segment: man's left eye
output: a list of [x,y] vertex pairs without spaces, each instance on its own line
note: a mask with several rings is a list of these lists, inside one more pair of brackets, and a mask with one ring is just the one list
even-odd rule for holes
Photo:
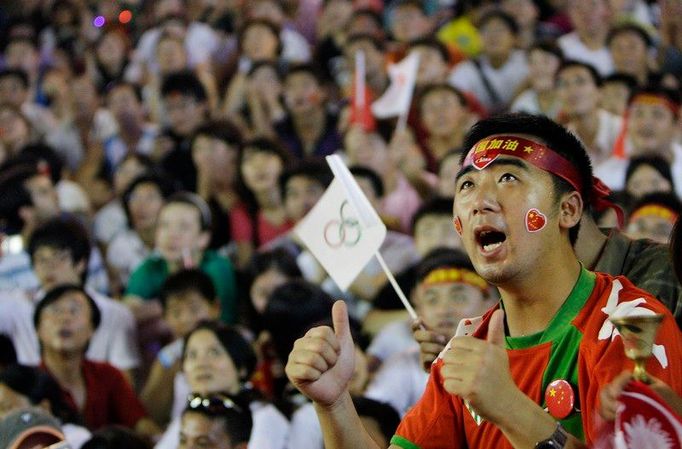
[[509,173],[505,173],[500,177],[500,181],[507,182],[516,180],[517,178],[513,175]]

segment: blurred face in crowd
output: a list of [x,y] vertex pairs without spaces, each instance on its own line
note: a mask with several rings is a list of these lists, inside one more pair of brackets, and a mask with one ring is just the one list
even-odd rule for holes
[[324,25],[331,35],[332,33],[345,29],[352,14],[353,10],[353,3],[347,0],[330,0],[325,3],[321,14],[317,24],[318,32],[321,32]]
[[667,155],[674,138],[676,120],[672,111],[667,107],[661,103],[647,103],[636,101],[629,106],[628,133],[631,140],[633,148],[633,154],[642,155]]
[[363,39],[347,44],[344,50],[344,54],[349,67],[354,69],[355,63],[355,56],[356,52],[361,51],[364,53],[365,57],[366,70],[367,76],[377,76],[375,75],[384,71],[384,55],[379,49],[375,47],[371,40]]
[[239,375],[236,367],[229,354],[212,331],[203,328],[193,333],[187,342],[183,364],[183,370],[192,391],[203,395],[222,392],[236,394],[239,390]]
[[45,307],[42,311],[41,318],[37,328],[37,332],[40,343],[45,350],[61,353],[83,353],[94,331],[91,321],[91,306],[85,295],[81,292],[75,291],[67,291],[58,300]]
[[132,222],[131,227],[138,232],[143,233],[155,229],[160,210],[163,207],[164,201],[162,194],[157,185],[153,183],[141,183],[135,187],[131,194],[128,202],[128,206]]
[[203,123],[206,112],[206,105],[204,101],[200,101],[192,96],[183,94],[179,92],[173,92],[164,97],[165,107],[170,128],[176,133],[182,136],[189,136]]
[[648,205],[636,211],[629,220],[626,229],[626,234],[633,239],[639,239],[644,238],[653,240],[655,242],[668,245],[676,217],[671,218],[669,210],[661,213],[648,209],[651,207],[662,210],[661,206],[653,205]]
[[25,117],[14,107],[9,105],[0,106],[0,141],[12,152],[18,152],[20,148],[29,143],[31,127]]
[[183,338],[202,321],[218,319],[218,307],[208,299],[202,296],[197,290],[189,290],[168,295],[164,310],[164,317],[170,328],[176,338]]
[[631,92],[629,86],[622,82],[610,81],[612,82],[604,82],[600,89],[600,107],[618,116],[623,116],[626,110],[629,97]]
[[578,66],[574,66],[563,69],[558,75],[557,80],[558,95],[562,104],[562,109],[570,116],[579,116],[590,113],[596,109],[599,99],[599,90],[597,85],[589,70],[583,67]]
[[316,180],[307,176],[292,176],[287,182],[284,191],[284,205],[286,213],[290,220],[297,222],[303,218],[315,205],[324,193],[325,187]]
[[537,6],[532,0],[502,0],[500,5],[503,11],[512,16],[520,27],[524,28],[533,26],[537,21],[539,13]]
[[573,0],[567,3],[569,16],[573,25],[579,34],[594,34],[599,35],[604,33],[608,30],[608,26],[612,16],[610,6],[608,0]]
[[124,36],[118,31],[110,31],[103,36],[96,49],[96,53],[97,59],[102,65],[116,69],[122,68],[122,66],[125,62],[126,58],[126,44]]
[[236,449],[244,446],[242,445],[235,446],[231,444],[230,436],[226,433],[224,419],[219,417],[210,417],[200,413],[189,411],[182,414],[179,442],[179,449]]
[[349,19],[347,28],[348,32],[347,35],[360,34],[368,34],[374,36],[383,36],[384,31],[381,25],[377,23],[374,18],[366,14],[357,14]]
[[81,76],[71,80],[71,91],[74,104],[74,108],[76,108],[76,115],[89,119],[96,111],[100,104],[100,98],[92,81],[87,76]]
[[491,18],[481,26],[480,31],[482,41],[483,53],[493,59],[506,59],[510,54],[516,44],[516,37],[505,21],[498,18]]
[[28,92],[20,78],[13,76],[6,76],[0,79],[0,103],[8,103],[15,107],[19,108],[27,99]]
[[[199,210],[193,206],[185,203],[172,202],[165,205],[161,210],[159,215],[156,233],[156,245],[164,259],[170,262],[181,262],[188,253],[197,258],[208,245],[209,233],[201,229],[201,219]],[[194,260],[196,264],[200,260]]]
[[460,153],[454,153],[449,155],[448,155],[441,160],[438,173],[438,189],[439,195],[447,197],[455,197],[455,179],[460,167],[459,161],[460,157]]
[[192,147],[192,158],[198,173],[213,182],[219,182],[231,185],[235,182],[237,166],[237,149],[223,141],[209,136],[200,135],[194,141]]
[[655,192],[672,192],[672,186],[669,180],[664,177],[660,172],[650,165],[646,164],[640,164],[630,176],[626,183],[626,190],[629,195],[636,199]]
[[13,40],[7,46],[4,53],[5,63],[8,68],[22,69],[30,76],[37,76],[40,60],[37,48],[27,40]]
[[391,32],[393,36],[398,42],[405,43],[427,36],[432,30],[432,23],[422,10],[414,5],[407,4],[395,8],[392,15],[391,25]]
[[368,133],[363,131],[360,126],[352,126],[344,137],[344,148],[349,160],[349,165],[358,165],[365,166],[372,169],[381,176],[390,168],[390,163],[387,145],[381,136],[375,132]]
[[414,231],[414,242],[418,254],[422,257],[429,253],[433,249],[441,247],[446,247],[456,249],[462,248],[462,243],[454,228],[451,215],[431,214],[426,214],[417,221]]
[[135,178],[142,174],[147,168],[140,162],[138,158],[131,156],[123,160],[115,172],[113,181],[115,190],[118,196],[125,191]]
[[296,72],[287,76],[284,83],[284,93],[285,103],[290,112],[294,115],[298,115],[307,113],[322,106],[325,99],[324,93],[316,78],[311,73],[300,71],[302,72]]
[[143,116],[142,105],[135,92],[133,87],[129,85],[118,85],[109,91],[106,98],[108,108],[122,127],[130,122],[133,121],[139,126]]
[[281,272],[275,267],[271,267],[263,272],[258,274],[253,281],[250,290],[250,296],[252,304],[258,314],[262,314],[265,312],[270,296],[275,289],[280,286],[291,280],[288,276]]
[[278,56],[279,37],[273,31],[270,27],[260,23],[254,23],[243,33],[241,45],[243,55],[252,61],[276,60]]
[[279,98],[283,90],[282,82],[274,66],[264,65],[254,71],[249,77],[249,79],[255,91],[261,93],[266,98],[275,100]]
[[410,52],[411,55],[415,51],[419,56],[419,64],[416,82],[417,87],[432,83],[441,83],[446,81],[449,67],[447,62],[438,50],[434,48],[426,46],[415,46]]
[[46,175],[38,175],[29,179],[25,185],[30,194],[33,205],[31,209],[32,217],[36,225],[43,223],[59,214],[59,207],[58,198],[51,179]]
[[467,112],[459,97],[453,92],[447,89],[435,89],[422,98],[420,104],[420,113],[422,121],[429,135],[429,136],[445,138],[449,137],[461,127],[466,117]]
[[164,75],[183,70],[187,68],[187,55],[183,39],[173,36],[165,36],[157,42],[156,56],[160,74]]
[[646,73],[648,61],[647,47],[646,43],[639,34],[633,31],[623,31],[612,37],[609,47],[613,60],[615,71],[637,76],[642,72]]
[[269,0],[251,0],[249,7],[249,16],[250,18],[267,20],[279,25],[281,25],[285,18],[283,10],[279,3]]
[[555,85],[555,77],[561,61],[555,54],[536,48],[529,52],[528,57],[529,79],[534,90],[541,92],[545,92],[553,89]]
[[67,283],[74,284],[81,284],[81,276],[87,266],[84,260],[74,264],[73,257],[68,249],[48,246],[43,246],[36,249],[33,255],[32,263],[36,275],[40,282],[41,286],[44,290],[49,290],[56,286]]
[[277,180],[283,168],[283,162],[279,156],[273,153],[246,147],[243,154],[241,164],[241,171],[244,182],[249,189],[256,194],[260,193],[264,193],[277,188]]

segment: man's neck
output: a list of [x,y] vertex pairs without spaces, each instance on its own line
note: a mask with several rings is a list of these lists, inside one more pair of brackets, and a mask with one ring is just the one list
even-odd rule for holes
[[55,378],[59,384],[65,387],[79,383],[83,381],[81,366],[83,359],[83,355],[81,354],[43,350],[42,360],[44,364]]
[[608,30],[608,27],[604,27],[603,30],[584,31],[577,31],[579,39],[588,49],[593,50],[599,50],[605,46],[606,32],[604,30]]
[[321,108],[316,108],[304,114],[298,114],[291,117],[297,134],[303,145],[304,151],[306,153],[312,152],[313,147],[324,131],[325,123],[325,111]]
[[509,60],[511,56],[511,52],[505,55],[491,55],[487,56],[490,64],[494,69],[499,69],[506,64]]
[[544,330],[569,296],[575,285],[580,273],[580,265],[568,243],[563,249],[544,253],[546,257],[539,263],[535,272],[521,281],[516,281],[509,284],[499,286],[505,310],[507,324],[509,329],[510,336],[515,337],[531,335]]
[[579,235],[574,248],[578,258],[586,268],[590,269],[595,266],[604,247],[607,241],[608,237],[602,233],[598,226],[593,219],[583,216],[580,227]]

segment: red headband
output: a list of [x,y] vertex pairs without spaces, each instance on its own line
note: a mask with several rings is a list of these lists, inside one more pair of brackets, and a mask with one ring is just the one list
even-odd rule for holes
[[630,105],[637,103],[644,104],[657,105],[661,105],[665,107],[670,110],[675,117],[677,117],[679,110],[680,106],[669,99],[663,95],[652,93],[641,93],[634,96],[631,101]]
[[622,209],[607,199],[611,192],[605,184],[597,178],[593,178],[593,187],[590,192],[584,192],[579,172],[574,165],[558,153],[546,146],[528,139],[511,135],[496,135],[482,139],[471,148],[464,161],[463,168],[471,165],[480,170],[484,169],[502,154],[520,158],[547,172],[554,174],[567,182],[586,199],[596,211],[602,211],[608,208],[613,208],[617,214],[619,227],[623,226],[624,218]]

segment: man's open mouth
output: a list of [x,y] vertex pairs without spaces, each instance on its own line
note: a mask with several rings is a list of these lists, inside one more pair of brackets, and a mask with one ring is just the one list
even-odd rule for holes
[[482,248],[485,253],[489,253],[493,251],[499,247],[506,239],[506,235],[504,232],[491,228],[485,228],[480,230],[475,233],[477,243],[481,249]]

